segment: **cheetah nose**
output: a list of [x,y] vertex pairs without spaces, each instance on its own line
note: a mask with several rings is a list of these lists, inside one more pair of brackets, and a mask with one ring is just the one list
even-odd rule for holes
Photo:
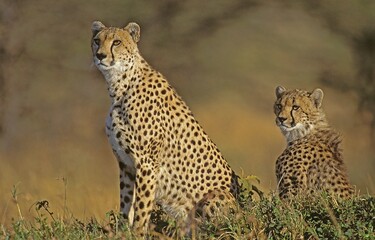
[[106,58],[107,55],[102,53],[97,53],[96,56],[99,60],[101,60],[105,58]]
[[279,122],[282,123],[287,119],[283,117],[278,117]]

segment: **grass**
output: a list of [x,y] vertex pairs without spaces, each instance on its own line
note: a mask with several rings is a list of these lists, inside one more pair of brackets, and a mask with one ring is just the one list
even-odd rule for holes
[[[244,182],[238,209],[227,216],[221,216],[202,223],[197,227],[193,224],[191,236],[180,237],[180,239],[375,239],[375,198],[369,195],[365,196],[357,196],[344,201],[337,201],[325,195],[319,196],[314,199],[299,197],[290,202],[283,202],[273,193],[265,195],[252,185],[248,183],[250,178],[246,178]],[[32,207],[36,212],[35,220],[25,220],[22,216],[22,212],[13,220],[10,226],[0,225],[0,239],[136,239],[128,225],[123,223],[119,215],[111,211],[107,213],[104,219],[100,221],[94,218],[85,220],[78,220],[72,214],[61,217],[54,216],[52,205],[46,200],[36,202]],[[155,212],[158,219],[154,229],[160,230],[151,232],[151,239],[179,239],[177,236],[179,231],[175,227],[175,222],[159,212]],[[12,196],[18,209],[20,204],[17,200],[17,190],[15,186]]]

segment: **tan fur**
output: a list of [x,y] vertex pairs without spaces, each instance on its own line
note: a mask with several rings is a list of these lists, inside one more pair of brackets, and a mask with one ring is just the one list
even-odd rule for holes
[[334,196],[346,198],[353,194],[353,189],[349,182],[346,172],[340,147],[341,141],[340,135],[329,126],[322,108],[323,92],[320,88],[310,92],[296,89],[287,91],[284,87],[276,87],[276,101],[274,105],[274,112],[276,116],[276,124],[279,126],[287,141],[287,147],[279,157],[276,162],[276,173],[280,197],[285,199],[300,193],[305,194],[313,194],[316,192],[324,191]]

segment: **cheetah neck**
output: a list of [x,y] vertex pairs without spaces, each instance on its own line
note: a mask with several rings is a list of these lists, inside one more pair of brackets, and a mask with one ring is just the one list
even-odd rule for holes
[[132,86],[137,85],[141,81],[141,77],[139,77],[141,74],[143,69],[149,66],[140,55],[129,65],[131,67],[125,68],[120,67],[112,69],[103,74],[106,80],[108,92],[113,104],[119,101],[125,96],[127,95],[128,91]]
[[306,127],[302,126],[300,127],[292,129],[294,130],[284,131],[282,130],[283,133],[286,138],[287,142],[290,143],[302,138],[308,135],[311,131],[312,130],[311,127]]
[[286,130],[282,130],[282,131],[285,136],[288,143],[290,143],[303,138],[320,133],[320,132],[324,132],[331,129],[323,113],[322,115],[321,113],[320,117],[309,123],[303,124],[298,124],[292,129]]

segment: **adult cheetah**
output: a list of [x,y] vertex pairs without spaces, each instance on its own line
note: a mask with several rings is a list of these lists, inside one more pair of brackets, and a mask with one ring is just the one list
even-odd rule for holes
[[310,92],[298,89],[290,90],[286,90],[283,86],[276,87],[276,101],[274,105],[274,112],[276,116],[276,124],[281,130],[287,141],[287,147],[279,157],[276,162],[276,172],[279,194],[282,199],[286,199],[299,193],[311,195],[317,192],[324,191],[333,196],[343,198],[347,198],[353,194],[353,189],[348,180],[340,147],[341,141],[341,136],[329,126],[322,108],[323,92],[320,88]]
[[[238,196],[239,186],[237,176],[225,160],[215,144],[210,139],[199,124],[186,104],[171,86],[163,75],[151,67],[140,54],[137,44],[140,39],[140,26],[135,23],[129,23],[125,28],[107,27],[97,20],[92,23],[92,51],[95,64],[105,77],[111,102],[110,110],[106,122],[106,132],[114,153],[119,163],[120,173],[120,203],[121,211],[138,234],[143,235],[148,231],[150,215],[155,203],[161,205],[168,214],[188,225],[188,217],[198,204],[204,202],[214,194],[224,205],[233,201]],[[202,210],[209,215],[218,210],[209,204],[202,204],[208,208]]]

